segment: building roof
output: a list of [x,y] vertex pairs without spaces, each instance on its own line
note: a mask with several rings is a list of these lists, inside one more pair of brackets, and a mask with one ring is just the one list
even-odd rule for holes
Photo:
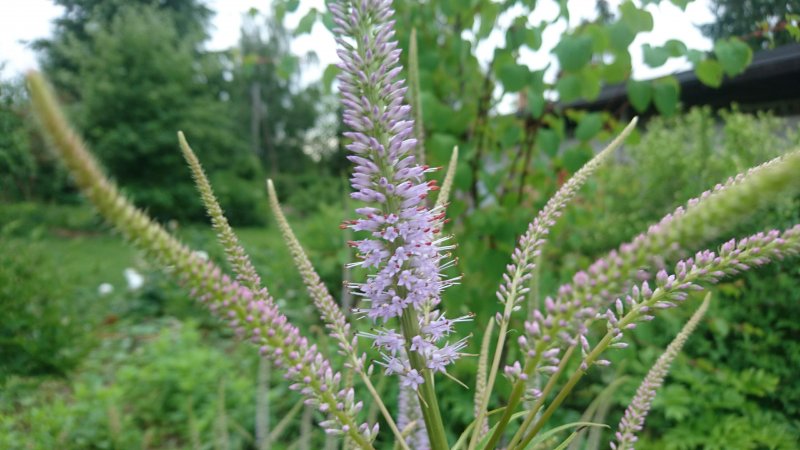
[[[693,70],[682,72],[675,75],[681,87],[680,94],[681,102],[685,108],[700,105],[708,105],[715,109],[726,108],[736,103],[742,111],[772,110],[776,115],[800,115],[800,44],[790,44],[775,49],[757,52],[745,72],[733,78],[726,78],[718,89],[704,85],[696,76]],[[592,111],[609,111],[622,115],[633,115],[633,110],[628,102],[625,84],[605,86],[596,99],[589,101],[580,101],[571,103],[567,106]],[[654,113],[651,106],[650,114]]]

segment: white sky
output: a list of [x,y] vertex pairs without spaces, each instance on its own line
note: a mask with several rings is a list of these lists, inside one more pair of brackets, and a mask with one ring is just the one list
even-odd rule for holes
[[[0,75],[4,78],[18,75],[31,68],[36,68],[35,54],[25,43],[49,35],[52,21],[63,11],[49,0],[0,0],[0,63],[5,62],[5,67]],[[713,18],[708,9],[708,0],[695,0],[684,13],[668,0],[663,0],[659,6],[651,5],[647,9],[654,15],[654,31],[639,35],[634,43],[632,56],[635,79],[649,78],[689,68],[687,61],[670,59],[666,65],[656,69],[649,68],[642,63],[641,44],[659,45],[672,38],[680,39],[690,48],[709,50],[712,44],[703,37],[695,25],[710,22]],[[269,11],[270,0],[207,0],[208,6],[217,12],[212,21],[212,36],[207,48],[222,49],[234,46],[238,39],[243,14],[251,8]],[[303,78],[308,80],[318,77],[324,67],[336,60],[335,45],[330,33],[318,22],[310,35],[305,35],[293,41],[293,49],[300,54],[313,50],[319,56],[320,64]],[[534,69],[544,67],[549,60],[548,54],[558,35],[567,25],[560,23],[545,30],[543,48],[537,52],[522,53],[524,60]],[[595,0],[570,0],[569,5],[572,24],[577,24],[581,18],[592,18],[595,13]],[[552,19],[558,12],[557,2],[553,0],[538,1],[537,9],[532,18],[531,23]],[[324,0],[302,0],[299,11],[287,18],[287,25],[291,27],[312,7],[324,10]],[[486,44],[477,48],[479,60],[486,61],[491,57],[494,47],[503,40],[502,33],[495,31]],[[501,25],[507,25],[511,19],[510,15],[500,18]],[[610,0],[613,12],[622,0]]]

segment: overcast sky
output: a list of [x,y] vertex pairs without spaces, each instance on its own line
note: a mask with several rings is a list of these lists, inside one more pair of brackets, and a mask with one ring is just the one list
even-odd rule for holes
[[[2,77],[15,76],[37,66],[35,55],[26,43],[50,35],[52,20],[60,15],[63,10],[48,0],[0,0],[0,63],[6,62]],[[658,6],[651,5],[647,8],[654,15],[655,26],[652,32],[640,35],[632,45],[633,53],[634,77],[639,79],[648,78],[688,68],[686,61],[670,60],[667,65],[657,69],[652,69],[642,64],[641,43],[659,45],[672,38],[681,39],[691,48],[706,50],[711,49],[711,44],[697,29],[695,25],[710,22],[713,17],[708,9],[708,0],[695,0],[684,13],[669,1],[665,0]],[[224,49],[236,45],[243,14],[251,8],[269,11],[270,0],[208,0],[207,3],[216,13],[212,21],[211,39],[207,45],[211,49]],[[311,34],[296,39],[293,44],[294,51],[301,54],[313,49],[317,53],[322,67],[336,60],[335,45],[329,33],[321,24],[317,23]],[[567,26],[563,23],[549,28],[545,31],[543,48],[539,51],[523,53],[524,62],[535,69],[544,67],[549,60],[549,51],[555,43],[558,35]],[[594,0],[569,0],[569,7],[574,25],[582,18],[594,17]],[[537,9],[532,18],[532,23],[552,19],[558,13],[557,1],[543,0],[538,2]],[[478,56],[483,62],[489,59],[495,46],[503,42],[502,33],[496,31],[485,44],[478,48]],[[312,7],[324,9],[324,0],[302,0],[300,10],[286,20],[291,27]],[[308,75],[311,79],[321,73],[320,67]],[[621,0],[609,0],[614,10]],[[507,25],[512,16],[507,16],[501,25]]]

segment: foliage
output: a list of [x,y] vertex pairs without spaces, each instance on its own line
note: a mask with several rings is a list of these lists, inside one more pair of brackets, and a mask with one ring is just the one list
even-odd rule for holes
[[[344,63],[341,77],[347,125],[357,132],[348,134],[357,175],[351,180],[358,200],[372,202],[373,209],[358,209],[362,219],[344,222],[344,228],[367,229],[374,240],[349,241],[363,257],[379,254],[378,275],[362,268],[343,275],[352,291],[370,300],[359,313],[390,319],[380,304],[403,302],[398,313],[402,334],[391,329],[394,321],[352,326],[300,248],[281,213],[278,221],[318,313],[294,307],[269,293],[229,225],[197,160],[181,134],[182,146],[220,241],[221,250],[236,278],[224,274],[222,267],[196,253],[130,203],[105,176],[66,121],[44,80],[34,73],[29,76],[33,104],[44,129],[85,193],[111,224],[158,263],[231,328],[230,332],[256,344],[263,357],[279,368],[322,419],[326,432],[344,435],[345,444],[370,450],[392,438],[400,448],[409,449],[384,400],[385,388],[369,381],[376,353],[361,354],[352,333],[375,339],[388,373],[400,373],[403,387],[414,388],[432,448],[444,449],[457,439],[462,447],[492,449],[503,443],[516,450],[538,444],[565,448],[581,429],[564,437],[557,433],[578,426],[603,427],[594,423],[576,422],[581,403],[598,390],[578,384],[587,373],[594,380],[609,376],[604,351],[633,343],[639,350],[632,359],[613,351],[614,372],[628,360],[636,372],[658,352],[644,343],[654,311],[673,327],[683,319],[673,308],[689,299],[691,290],[704,289],[726,277],[800,252],[800,235],[795,198],[781,195],[796,190],[800,153],[794,152],[741,176],[669,215],[645,234],[581,271],[595,256],[631,237],[614,230],[601,241],[574,235],[544,255],[562,258],[548,275],[541,271],[541,251],[563,208],[609,151],[583,165],[593,155],[588,141],[607,138],[617,123],[609,115],[555,107],[534,96],[530,99],[533,129],[523,131],[518,116],[491,113],[493,89],[478,103],[477,128],[430,134],[429,147],[442,149],[463,139],[473,146],[466,168],[473,172],[451,214],[469,211],[456,229],[467,229],[465,246],[456,250],[479,283],[454,289],[445,303],[453,321],[431,312],[440,290],[462,279],[447,275],[451,247],[441,243],[439,209],[427,210],[426,197],[436,184],[422,181],[426,170],[403,158],[417,142],[409,136],[420,131],[404,118],[402,81],[393,84],[397,54],[380,40],[392,40],[391,23],[384,23],[386,2],[333,5]],[[148,343],[134,353],[135,368],[114,374],[122,389],[93,394],[111,400],[105,414],[85,419],[87,440],[109,446],[146,446],[149,438],[195,444],[212,416],[216,432],[201,439],[230,442],[225,388],[217,385],[217,396],[205,395],[222,375],[236,369],[204,351],[192,351],[200,335],[180,332]],[[763,407],[774,401],[782,371],[719,368],[712,351],[707,364],[695,372],[678,363],[677,379],[689,388],[664,397],[666,417],[653,416],[662,423],[690,414],[705,420],[721,416],[713,441],[682,425],[673,432],[685,447],[739,443],[780,447],[797,437],[789,418]],[[702,177],[740,171],[768,156],[738,145],[775,126],[731,113],[732,139],[718,155],[706,141],[713,133],[702,110],[672,129],[666,124],[653,141],[641,140],[646,157],[634,157],[620,170],[670,167],[660,154],[663,140],[699,136],[699,156],[674,165],[678,171],[702,165]],[[454,331],[453,324],[473,319],[463,298],[491,298],[492,271],[503,272],[504,281],[496,292],[503,311],[480,301],[478,320],[499,322],[497,345],[482,350],[484,394],[476,398],[477,409],[454,382],[433,387],[434,370],[464,355],[465,340],[429,348]],[[583,24],[561,40],[554,50],[564,72],[551,87],[561,94],[588,97],[595,95],[574,88],[598,86],[578,79],[594,59],[597,28]],[[705,250],[675,264],[702,243],[729,236],[730,226],[772,196],[780,197],[771,211],[789,228],[725,242],[718,253]],[[706,81],[713,85],[720,72],[733,75],[744,69],[751,53],[736,40],[718,42]],[[669,78],[637,86],[632,96],[645,96],[665,115],[677,112],[677,81]],[[508,92],[524,89],[518,78],[528,69],[501,50],[496,77]],[[519,150],[519,140],[528,139],[528,152],[493,155],[477,151],[494,137],[485,129],[501,124],[500,144]],[[648,13],[625,2],[619,21],[628,27],[647,29]],[[661,216],[660,206],[635,201],[616,212],[611,224],[626,215]],[[508,46],[538,45],[523,20],[517,20],[506,38]],[[646,60],[660,66],[670,55],[689,51],[674,41],[661,48],[645,47]],[[557,189],[514,248],[514,237],[531,214],[520,206],[532,206]],[[688,182],[655,199],[667,206],[699,186]],[[178,411],[185,398],[216,410],[207,417]],[[561,170],[553,179],[528,183],[531,165],[541,171],[556,166]],[[461,13],[448,2],[431,2],[456,19],[454,28],[463,39]],[[468,362],[447,371],[471,384],[475,365]],[[432,103],[423,94],[421,108],[438,117],[455,106]],[[571,123],[580,145],[563,153],[558,149]],[[671,433],[660,427],[643,441],[669,446]],[[392,289],[385,297],[366,289],[380,277]],[[591,209],[570,215],[596,229]],[[390,431],[377,440],[377,409]],[[195,366],[223,368],[191,380]],[[702,393],[705,403],[686,403],[688,389]],[[760,427],[747,434],[737,410]],[[339,260],[341,238],[325,236]],[[502,363],[509,383],[493,384]],[[504,405],[488,421],[487,431],[482,426],[493,404]],[[522,174],[517,186],[505,179],[508,170]],[[504,346],[510,330],[520,330],[515,344]],[[603,14],[596,27],[614,24],[614,16]],[[368,408],[357,396],[366,390],[373,400]],[[384,250],[398,262],[387,265],[377,250]],[[556,290],[556,283],[575,273],[571,283]],[[535,145],[550,151],[533,160]],[[797,138],[792,134],[776,141],[779,147]],[[324,207],[330,218],[340,218],[334,207]],[[313,325],[322,319],[328,338]],[[568,422],[547,430],[550,419]],[[529,310],[524,326],[516,311]],[[645,331],[623,340],[638,325]],[[543,292],[553,292],[553,298],[537,300]],[[720,382],[722,389],[708,388],[712,380]],[[281,2],[286,9],[296,8],[296,2]],[[301,21],[304,30],[317,15]],[[59,437],[58,424],[46,423]],[[592,189],[603,192],[603,178]],[[773,224],[774,215],[757,224]],[[278,276],[271,288],[287,281]],[[720,290],[734,294],[727,282]],[[539,134],[544,123],[552,132]],[[745,222],[737,232],[755,226]],[[127,408],[120,414],[116,399]],[[425,298],[411,298],[419,289]],[[232,422],[248,421],[252,413]],[[626,172],[631,180],[641,172]]]
[[701,29],[705,35],[715,40],[730,37],[739,37],[755,50],[775,47],[788,44],[796,40],[787,30],[790,20],[789,16],[800,13],[800,3],[796,0],[715,0],[711,2],[710,8],[715,17],[713,22],[702,25]]
[[85,301],[66,301],[72,294],[62,289],[65,277],[58,271],[54,260],[50,259],[46,247],[39,242],[27,242],[10,239],[5,230],[0,230],[0,314],[4,318],[0,325],[0,386],[9,375],[65,375],[79,363],[91,344],[88,333],[94,323],[82,317],[81,311],[88,309],[90,304]]
[[317,123],[319,115],[325,112],[322,108],[321,93],[316,84],[301,89],[300,82],[301,69],[314,58],[312,53],[301,58],[293,55],[290,49],[291,35],[276,11],[269,15],[263,15],[253,12],[245,17],[238,48],[232,89],[234,97],[240,99],[237,103],[238,122],[243,135],[249,134],[252,151],[260,158],[272,177],[284,173],[302,173],[314,170],[314,158],[327,155],[332,150],[324,148],[325,142],[310,143],[306,132]]
[[8,202],[14,201],[51,200],[58,198],[64,199],[63,193],[66,189],[66,174],[40,142],[30,126],[27,102],[21,80],[0,80],[0,200]]
[[[587,197],[593,199],[576,207],[570,220],[566,221],[563,233],[568,237],[561,251],[568,252],[574,249],[577,255],[594,255],[615,247],[631,238],[639,231],[668,213],[677,204],[681,204],[703,192],[710,185],[719,183],[749,167],[755,166],[797,147],[800,143],[800,130],[791,128],[789,122],[762,112],[754,116],[734,110],[714,113],[708,108],[696,108],[686,113],[672,118],[653,118],[638,143],[627,148],[608,169],[599,174]],[[773,214],[757,218],[739,232],[746,233],[772,225],[784,225],[792,219],[797,199],[788,198],[777,202]]]
[[[242,206],[260,203],[256,189],[245,187],[255,185],[261,178],[258,166],[243,143],[233,132],[227,105],[203,93],[204,85],[197,81],[202,72],[198,73],[191,41],[179,35],[169,16],[160,15],[151,8],[122,7],[108,26],[91,33],[93,58],[79,59],[81,121],[89,139],[97,148],[100,159],[130,190],[132,196],[145,205],[157,216],[164,219],[202,218],[202,209],[194,197],[189,177],[172,177],[183,168],[180,155],[174,144],[175,130],[182,129],[197,136],[204,142],[203,154],[209,159],[209,164],[219,169],[218,175],[232,186],[221,194],[232,212],[232,219],[244,224],[260,221],[259,210]],[[74,51],[88,50],[81,46]]]
[[[747,274],[739,282],[723,283],[715,293],[715,305],[708,316],[706,331],[689,342],[686,352],[691,357],[678,360],[664,391],[658,394],[641,449],[744,448],[760,445],[770,448],[792,448],[800,433],[796,425],[800,395],[792,386],[792,370],[797,364],[798,353],[792,337],[798,328],[784,317],[793,317],[800,279],[794,259],[779,266]],[[798,133],[787,120],[764,114],[750,115],[733,110],[714,115],[707,109],[695,109],[681,116],[651,120],[639,143],[628,147],[615,163],[600,173],[586,196],[593,201],[578,202],[557,234],[566,238],[547,257],[556,282],[597,255],[630,239],[639,230],[666,214],[673,206],[699,194],[707,185],[720,182],[736,172],[798,146]],[[626,371],[640,379],[686,318],[685,313],[654,324],[635,333],[635,346],[612,360],[615,364],[627,364]],[[762,213],[741,224],[735,232],[743,235],[768,226],[784,226],[800,219],[800,197],[783,198]],[[635,382],[630,382],[616,399],[624,406],[632,395]],[[585,388],[589,392],[608,381],[595,379],[597,385]],[[639,354],[635,363],[629,358]]]
[[80,98],[83,82],[80,78],[81,60],[92,54],[94,34],[99,29],[108,28],[124,8],[149,9],[158,15],[166,18],[177,33],[193,48],[205,39],[207,26],[212,13],[203,3],[197,0],[168,0],[164,1],[150,0],[123,1],[119,0],[55,0],[56,4],[64,7],[64,14],[54,20],[54,29],[52,38],[35,41],[33,46],[40,51],[41,61],[44,69],[53,79],[58,88],[73,98]]
[[[190,321],[182,323],[170,319],[136,326],[122,324],[107,331],[121,333],[118,338],[105,340],[90,356],[68,389],[59,386],[58,382],[45,381],[40,387],[23,378],[14,378],[8,386],[0,410],[2,421],[0,444],[5,448],[43,449],[48,448],[88,449],[111,448],[138,448],[156,443],[169,448],[214,448],[207,444],[220,443],[219,419],[224,414],[228,448],[246,448],[253,440],[254,399],[256,366],[252,356],[218,346]],[[269,394],[278,409],[288,408],[282,388]],[[38,389],[42,392],[35,404],[24,403],[30,389]]]

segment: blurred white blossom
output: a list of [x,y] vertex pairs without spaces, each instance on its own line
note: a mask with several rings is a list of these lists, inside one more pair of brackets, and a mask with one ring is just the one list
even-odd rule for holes
[[124,271],[124,275],[126,279],[128,286],[129,290],[137,290],[141,288],[144,283],[144,277],[138,272],[132,268],[126,268]]
[[103,283],[98,286],[98,294],[102,296],[104,296],[109,294],[113,292],[114,288],[110,283]]

